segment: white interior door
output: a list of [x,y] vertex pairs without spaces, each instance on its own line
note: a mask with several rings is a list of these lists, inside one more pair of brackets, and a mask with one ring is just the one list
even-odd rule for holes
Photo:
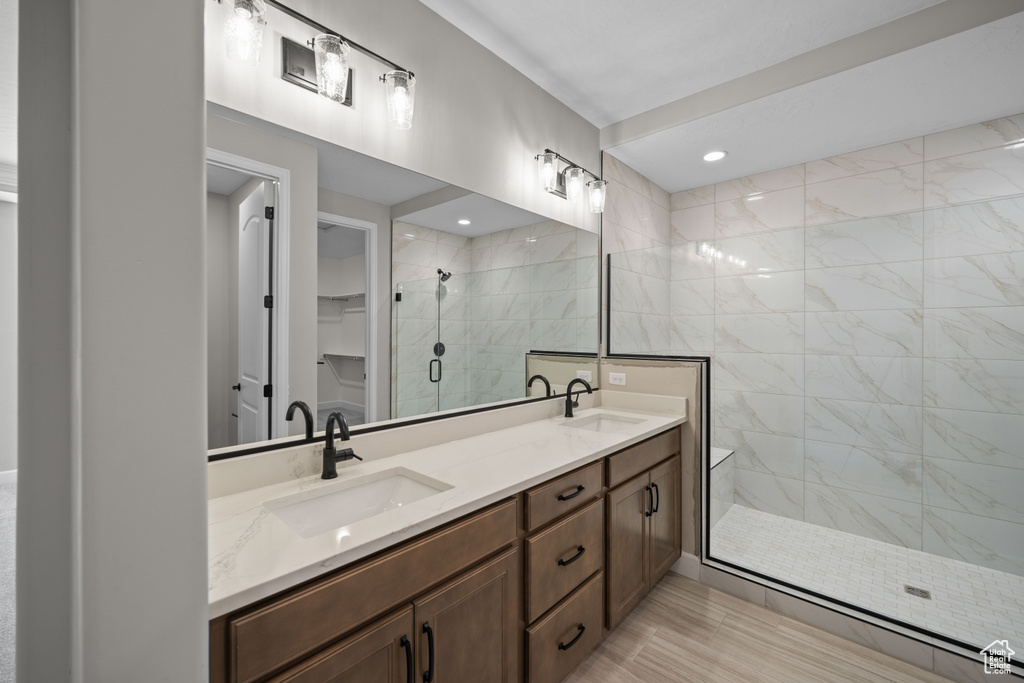
[[268,422],[269,400],[264,397],[264,386],[270,383],[268,368],[269,316],[264,304],[264,295],[269,293],[269,234],[268,223],[264,216],[265,204],[265,184],[261,183],[239,206],[238,313],[238,374],[240,388],[238,392],[238,432],[239,444],[270,439]]

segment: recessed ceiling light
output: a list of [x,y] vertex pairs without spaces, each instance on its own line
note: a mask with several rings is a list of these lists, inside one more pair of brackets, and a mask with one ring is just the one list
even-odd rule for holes
[[458,224],[463,225],[470,225],[471,221],[467,219],[460,219],[459,221],[458,219]]
[[722,159],[727,156],[727,152],[718,150],[720,151],[712,151],[704,155],[703,158],[706,161],[717,161]]

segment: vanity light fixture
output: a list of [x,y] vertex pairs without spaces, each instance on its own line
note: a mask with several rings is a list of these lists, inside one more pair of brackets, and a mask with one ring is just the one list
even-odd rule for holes
[[704,160],[710,162],[718,161],[724,159],[727,155],[727,151],[717,150],[715,151],[711,151],[705,154],[703,157]]
[[[234,13],[225,25],[225,42],[228,56],[235,60],[254,65],[259,62],[267,5],[317,30],[318,35],[305,46],[282,36],[282,53],[284,60],[283,79],[318,93],[333,101],[352,106],[352,71],[348,65],[350,52],[355,50],[387,66],[389,70],[380,79],[385,85],[388,115],[397,129],[409,129],[412,124],[415,95],[415,75],[409,70],[276,0],[226,0],[234,5]],[[220,4],[225,0],[214,0]]]
[[397,129],[403,130],[411,128],[415,101],[415,76],[410,72],[399,70],[393,70],[381,76],[380,80],[384,83],[389,119]]
[[342,104],[346,99],[349,70],[349,54],[352,50],[347,43],[338,36],[325,33],[317,35],[313,42],[317,77],[318,93],[325,98]]
[[[584,183],[588,188],[590,212],[595,213],[602,213],[604,209],[607,181],[601,180],[598,176],[548,148],[534,158],[538,163],[538,170],[542,188],[547,192],[576,203],[582,196]],[[559,171],[559,162],[565,163],[565,168]],[[593,177],[592,181],[585,183],[586,176]]]
[[262,51],[263,33],[263,28],[266,24],[265,18],[266,8],[264,0],[234,0],[234,10],[224,24],[224,40],[226,53],[229,59],[247,66],[255,66],[259,63]]

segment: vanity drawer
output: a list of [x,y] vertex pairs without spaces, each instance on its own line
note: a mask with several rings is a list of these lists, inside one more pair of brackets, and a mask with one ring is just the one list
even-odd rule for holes
[[540,533],[528,538],[525,543],[527,576],[526,587],[527,622],[534,621],[595,572],[604,567],[604,499],[601,498]]
[[604,572],[599,572],[543,619],[529,628],[526,633],[529,683],[558,683],[599,643],[603,636],[604,584]]
[[517,499],[512,499],[469,517],[341,573],[282,596],[258,610],[229,620],[229,643],[230,681],[244,683],[260,679],[303,656],[311,653],[341,635],[387,611],[515,541],[518,533]]
[[601,493],[602,485],[602,461],[597,461],[585,467],[560,477],[526,492],[525,507],[528,532],[532,532],[559,517],[580,507]]
[[672,428],[662,433],[608,457],[608,487],[612,488],[651,468],[655,465],[680,451],[680,429]]

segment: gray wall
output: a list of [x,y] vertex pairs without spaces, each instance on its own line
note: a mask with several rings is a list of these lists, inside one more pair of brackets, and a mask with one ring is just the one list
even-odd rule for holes
[[231,372],[231,331],[229,321],[234,317],[231,292],[232,267],[237,258],[232,258],[228,197],[208,192],[206,233],[207,259],[207,314],[208,384],[208,436],[210,449],[234,445],[237,440],[237,429],[232,429],[234,420],[231,416],[235,392],[231,390],[232,378],[236,373]]
[[17,361],[17,293],[18,289],[17,246],[17,204],[0,201],[0,375],[3,379],[0,383],[0,472],[17,469],[17,416],[18,412],[17,391],[18,366]]
[[[17,679],[21,681],[199,681],[207,679],[206,461],[205,158],[202,49],[203,9],[201,3],[75,2],[68,0],[34,0],[20,6],[19,123],[19,487],[17,521]],[[125,55],[173,55],[173,59],[123,59]]]

